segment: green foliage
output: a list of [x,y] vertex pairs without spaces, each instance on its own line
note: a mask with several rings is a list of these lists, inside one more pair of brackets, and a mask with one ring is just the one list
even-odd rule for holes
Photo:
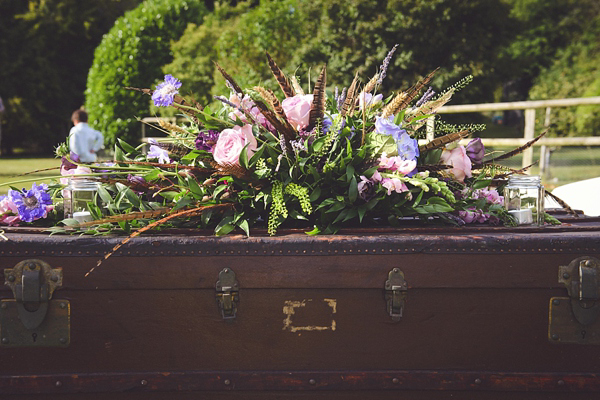
[[6,107],[3,119],[2,145],[5,152],[11,152],[14,147],[23,147],[27,151],[50,154],[55,145],[64,140],[69,130],[71,112],[82,105],[87,72],[92,62],[94,49],[100,41],[103,34],[109,30],[116,18],[126,10],[134,7],[142,0],[0,0],[0,94]]
[[278,91],[278,85],[264,66],[266,49],[288,76],[302,71],[298,79],[306,92],[313,84],[319,72],[310,69],[328,63],[328,87],[348,86],[357,71],[364,83],[376,73],[387,53],[396,43],[400,44],[383,83],[383,91],[402,89],[414,83],[417,77],[425,75],[439,66],[441,70],[434,80],[433,86],[438,88],[472,73],[475,78],[468,95],[459,95],[454,102],[477,97],[479,102],[491,99],[494,86],[499,83],[493,76],[496,58],[501,46],[507,44],[511,37],[509,9],[502,1],[422,0],[264,0],[254,8],[249,8],[248,1],[235,6],[215,5],[215,15],[206,16],[203,26],[189,27],[180,40],[173,45],[174,61],[164,68],[164,72],[193,78],[185,81],[186,89],[204,99],[209,96],[206,90],[210,75],[215,83],[210,94],[223,94],[224,82],[221,76],[206,73],[214,70],[209,58],[214,56],[219,63],[242,87],[259,85]]
[[142,88],[161,79],[161,67],[173,59],[169,49],[170,41],[179,38],[189,22],[199,22],[206,12],[204,5],[196,1],[186,0],[148,0],[118,20],[95,51],[94,62],[89,72],[86,93],[86,107],[90,115],[90,124],[104,133],[106,142],[110,145],[114,144],[117,138],[122,138],[133,143],[138,142],[140,129],[135,117],[141,117],[148,114],[150,102],[149,97],[140,97],[138,93],[122,89],[126,86]]
[[[551,66],[542,70],[530,92],[530,99],[544,99],[600,96],[600,43],[598,39],[600,35],[600,12],[595,17],[590,19],[589,26],[582,35],[568,46],[557,53],[557,57]],[[561,136],[588,136],[600,134],[600,108],[596,106],[580,106],[568,108],[554,108],[551,115],[552,133]]]

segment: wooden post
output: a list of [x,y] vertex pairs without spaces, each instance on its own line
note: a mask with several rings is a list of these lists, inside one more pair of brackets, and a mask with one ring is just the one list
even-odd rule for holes
[[427,117],[426,128],[426,136],[427,142],[429,142],[433,140],[435,135],[434,129],[435,117],[433,116],[428,118]]
[[[549,150],[547,145],[541,145],[540,150],[540,174],[542,177],[548,172],[549,162],[549,154],[550,156]],[[551,107],[546,107],[545,113],[544,128],[546,130],[549,128],[550,124]]]
[[[525,109],[525,115],[524,138],[529,141],[533,139],[535,135],[535,109]],[[530,147],[523,152],[523,159],[522,166],[525,167],[529,165],[533,162],[533,147]]]

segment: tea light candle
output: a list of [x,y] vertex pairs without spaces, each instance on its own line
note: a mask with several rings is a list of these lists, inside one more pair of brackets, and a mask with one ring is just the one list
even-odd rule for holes
[[88,222],[93,220],[93,219],[90,212],[86,211],[81,211],[77,212],[74,212],[72,217],[80,223]]
[[533,218],[532,209],[530,208],[525,208],[527,209],[515,210],[509,210],[508,213],[514,217],[517,222],[518,225],[523,225],[532,224],[533,222]]

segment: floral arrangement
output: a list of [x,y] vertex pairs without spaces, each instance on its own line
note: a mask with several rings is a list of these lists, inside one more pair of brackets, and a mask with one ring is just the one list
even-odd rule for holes
[[[363,86],[357,74],[349,87],[327,92],[327,68],[322,69],[312,89],[305,92],[295,76],[286,76],[267,53],[268,65],[282,91],[279,95],[261,86],[243,89],[217,64],[230,92],[228,97],[215,96],[217,107],[204,107],[180,94],[182,83],[169,74],[154,90],[130,88],[151,96],[155,106],[176,108],[187,120],[181,126],[160,121],[160,128],[169,136],[161,141],[151,140],[148,153],[121,140],[116,144],[114,162],[94,165],[78,163],[63,144],[56,153],[63,158],[62,177],[93,178],[100,182],[95,200],[86,204],[93,221],[84,222],[68,219],[61,221],[69,227],[97,234],[112,232],[118,229],[135,234],[157,227],[213,228],[215,235],[224,235],[238,228],[249,235],[252,228],[265,228],[269,235],[275,235],[280,227],[301,228],[308,234],[332,234],[345,226],[370,225],[398,226],[408,219],[464,225],[472,223],[515,224],[504,208],[499,191],[508,175],[523,172],[500,166],[495,162],[519,153],[539,138],[511,152],[486,159],[485,149],[480,139],[473,139],[464,147],[459,141],[484,128],[480,125],[454,126],[436,120],[436,138],[424,143],[427,119],[431,117],[473,78],[468,77],[438,94],[429,85],[435,71],[411,87],[385,98],[378,91],[387,71],[395,46],[383,61],[377,73]],[[50,199],[45,185],[34,185],[30,191],[13,191],[0,202],[3,223],[28,222],[46,215]],[[59,199],[64,185],[53,186],[52,198]]]

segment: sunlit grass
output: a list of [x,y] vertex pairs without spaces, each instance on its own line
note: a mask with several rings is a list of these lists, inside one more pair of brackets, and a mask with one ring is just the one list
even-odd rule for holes
[[[60,159],[54,158],[26,158],[18,159],[2,158],[0,161],[0,186],[0,194],[6,194],[10,188],[4,184],[24,179],[40,178],[35,180],[35,183],[51,183],[51,177],[59,174]],[[23,176],[17,176],[30,171],[55,167],[56,169]],[[19,188],[24,187],[30,188],[33,182],[29,181],[21,184],[15,184],[14,186]]]

